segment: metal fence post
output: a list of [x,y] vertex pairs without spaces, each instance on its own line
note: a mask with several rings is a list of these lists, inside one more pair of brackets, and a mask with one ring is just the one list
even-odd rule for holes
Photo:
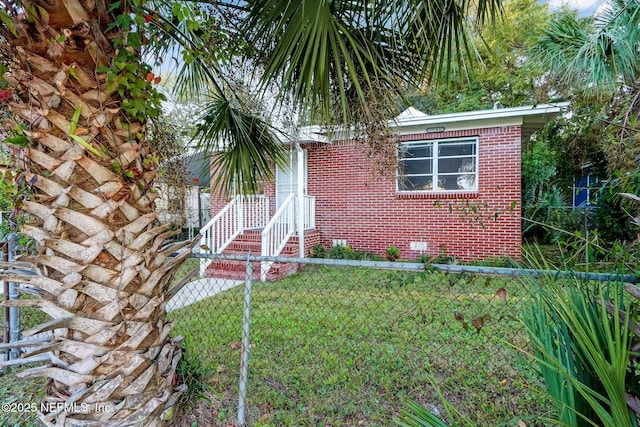
[[[17,342],[20,338],[20,324],[19,307],[9,307],[9,343]],[[18,235],[14,233],[9,235],[7,241],[8,262],[14,262],[18,245]],[[18,299],[17,284],[9,281],[8,288],[9,299],[12,300]],[[10,350],[10,359],[19,359],[19,351],[16,347]]]
[[[10,315],[10,311],[9,307],[5,305],[3,309],[3,343],[9,343],[10,337],[10,325],[9,321]],[[7,244],[2,242],[2,252],[0,252],[0,257],[1,261],[6,262],[8,261],[8,257]],[[3,281],[3,299],[5,302],[9,300],[9,284],[7,281]],[[0,356],[0,361],[5,361],[9,360],[10,354],[9,350],[3,350]]]
[[249,337],[250,331],[251,299],[252,295],[253,265],[251,259],[251,253],[248,254],[246,264],[246,276],[244,294],[243,336],[242,337],[241,359],[239,389],[239,395],[238,414],[237,418],[239,426],[245,426],[247,384],[248,380],[248,374],[249,352],[250,341]]

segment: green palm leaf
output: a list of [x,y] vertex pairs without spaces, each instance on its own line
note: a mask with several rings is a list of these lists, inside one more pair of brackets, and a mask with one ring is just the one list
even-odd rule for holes
[[630,356],[631,330],[629,322],[623,320],[617,309],[611,315],[607,310],[607,296],[612,295],[611,307],[622,307],[622,289],[616,284],[610,284],[608,289],[604,286],[596,292],[590,292],[582,284],[549,282],[544,287],[534,284],[534,296],[532,304],[523,314],[536,354],[535,359],[539,364],[549,391],[558,405],[559,420],[564,425],[576,426],[599,425],[614,427],[635,426],[635,419],[631,415],[627,406],[625,391],[625,379]]
[[332,111],[332,103],[339,106],[342,120],[349,123],[351,109],[362,111],[364,116],[378,117],[367,106],[371,94],[386,96],[399,93],[403,85],[417,83],[425,78],[424,70],[431,70],[433,75],[442,70],[440,64],[462,57],[462,52],[469,49],[468,27],[474,22],[467,17],[474,16],[481,20],[498,11],[500,2],[496,0],[484,0],[477,2],[477,9],[471,9],[474,3],[466,0],[433,2],[424,0],[396,1],[303,0],[295,2],[284,2],[276,0],[255,0],[247,4],[250,13],[246,28],[250,41],[260,48],[265,69],[262,85],[276,78],[281,83],[280,92],[281,97],[291,94],[297,107],[315,112],[317,117],[326,118]]
[[539,40],[536,50],[537,56],[550,69],[562,76],[565,80],[583,89],[604,92],[613,90],[622,83],[633,85],[638,74],[639,66],[637,51],[640,46],[640,2],[633,0],[620,0],[608,3],[608,8],[593,22],[583,21],[570,14],[566,14],[554,21]]
[[225,99],[218,97],[210,101],[199,126],[200,141],[199,146],[212,155],[212,172],[215,176],[214,187],[218,190],[225,190],[227,194],[241,192],[245,194],[255,194],[257,190],[257,183],[261,181],[268,181],[273,179],[273,165],[286,166],[288,157],[286,149],[276,134],[276,130],[264,121],[250,114],[244,112]]

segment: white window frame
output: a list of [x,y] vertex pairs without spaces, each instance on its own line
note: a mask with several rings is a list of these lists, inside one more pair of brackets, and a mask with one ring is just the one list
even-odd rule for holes
[[[398,145],[397,156],[398,165],[396,169],[396,192],[402,194],[444,194],[467,193],[474,193],[478,192],[479,186],[479,137],[464,137],[462,138],[451,138],[428,140],[405,141]],[[475,188],[471,189],[439,189],[437,184],[439,179],[438,168],[439,159],[438,150],[440,144],[455,143],[461,142],[475,143],[475,154],[471,155],[465,155],[459,157],[474,157],[475,163]],[[433,177],[431,189],[409,190],[400,188],[401,168],[401,164],[403,160],[401,156],[401,150],[405,147],[419,144],[432,144],[432,173]],[[455,159],[455,156],[450,157]]]

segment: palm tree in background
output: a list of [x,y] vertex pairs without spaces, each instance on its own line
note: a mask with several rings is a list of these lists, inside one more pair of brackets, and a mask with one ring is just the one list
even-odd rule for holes
[[566,14],[551,23],[535,48],[538,57],[550,71],[572,86],[582,101],[596,111],[592,116],[604,134],[601,146],[607,165],[607,172],[610,176],[637,171],[640,152],[640,133],[637,126],[637,118],[640,111],[640,60],[637,53],[640,48],[640,2],[633,0],[613,0],[606,3],[600,14],[592,19],[577,19],[573,14]]
[[[49,378],[45,400],[53,404],[39,416],[46,425],[142,426],[169,423],[170,409],[184,390],[175,380],[175,370],[182,353],[164,313],[167,302],[196,272],[173,284],[174,272],[188,256],[195,242],[171,242],[172,224],[159,224],[154,209],[154,181],[160,160],[154,141],[148,139],[148,122],[160,115],[162,97],[155,87],[159,80],[146,60],[180,54],[177,88],[182,94],[207,94],[209,102],[200,129],[205,146],[223,148],[213,162],[227,182],[252,186],[255,181],[271,177],[269,164],[285,159],[270,125],[251,114],[243,99],[226,84],[224,61],[236,56],[248,57],[260,68],[262,89],[277,81],[279,100],[287,99],[316,123],[354,122],[379,118],[373,100],[388,99],[401,91],[402,85],[438,75],[441,66],[468,50],[468,27],[497,13],[500,0],[320,1],[316,0],[186,3],[86,0],[3,0],[4,7],[0,14],[0,48],[9,71],[3,76],[3,105],[12,113],[3,126],[13,133],[7,142],[23,145],[27,166],[21,177],[33,194],[20,206],[32,219],[22,232],[39,242],[38,254],[22,258],[36,265],[38,276],[4,275],[3,279],[29,285],[22,290],[38,297],[10,302],[13,306],[35,306],[45,312],[50,320],[24,333],[53,332],[52,339],[22,356],[25,363],[45,362],[20,374]],[[57,404],[74,405],[82,410],[68,413]],[[237,42],[234,46],[226,42],[230,36]]]
[[595,91],[603,94],[615,92],[622,84],[637,88],[640,65],[637,53],[640,46],[640,3],[634,0],[614,0],[606,3],[601,13],[592,20],[580,20],[570,13],[565,14],[558,19],[552,22],[538,42],[536,48],[539,57],[551,72],[561,75],[566,82],[571,83],[578,89]]

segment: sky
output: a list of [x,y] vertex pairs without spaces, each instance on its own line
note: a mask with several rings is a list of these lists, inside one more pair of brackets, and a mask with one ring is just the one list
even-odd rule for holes
[[592,15],[597,12],[597,10],[606,2],[603,0],[542,0],[549,4],[551,8],[559,8],[565,4],[569,5],[571,8],[579,10],[581,15],[585,16]]

